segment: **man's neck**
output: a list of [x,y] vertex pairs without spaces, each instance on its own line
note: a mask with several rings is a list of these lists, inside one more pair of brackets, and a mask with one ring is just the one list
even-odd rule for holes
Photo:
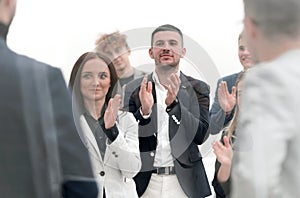
[[104,105],[105,100],[94,101],[90,100],[92,101],[84,101],[84,105],[86,109],[93,118],[97,120],[98,119],[100,118],[102,109]]
[[178,67],[170,68],[166,69],[168,70],[158,69],[156,66],[155,71],[158,77],[160,84],[169,84],[168,79],[172,73],[176,73],[175,74],[179,71]]
[[131,66],[127,69],[117,71],[117,74],[119,78],[126,78],[131,76],[131,74],[132,76],[134,72],[134,68]]
[[9,28],[10,27],[4,24],[5,23],[0,22],[0,37],[2,38],[6,41],[7,36]]

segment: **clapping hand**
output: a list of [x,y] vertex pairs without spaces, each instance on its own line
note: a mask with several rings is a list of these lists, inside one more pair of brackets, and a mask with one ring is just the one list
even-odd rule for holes
[[154,101],[152,93],[152,82],[148,81],[147,83],[148,79],[147,75],[145,75],[142,81],[139,93],[139,97],[141,102],[141,108],[143,115],[149,115],[151,111]]
[[223,165],[231,167],[232,156],[233,156],[232,148],[229,142],[229,138],[226,136],[223,137],[224,145],[219,141],[214,142],[213,147],[213,151],[215,154],[218,161]]
[[114,98],[112,98],[109,100],[107,108],[105,112],[104,117],[105,128],[108,129],[113,127],[117,118],[119,107],[120,107],[121,97],[119,94],[116,94]]
[[180,86],[181,82],[179,76],[174,73],[172,73],[168,79],[169,84],[167,85],[163,85],[166,90],[167,88],[167,95],[165,100],[165,104],[168,106],[172,104],[176,99]]
[[221,81],[218,88],[218,100],[221,107],[225,113],[230,113],[234,107],[236,103],[236,87],[234,86],[233,85],[231,95],[229,92],[227,87],[227,83],[225,81]]

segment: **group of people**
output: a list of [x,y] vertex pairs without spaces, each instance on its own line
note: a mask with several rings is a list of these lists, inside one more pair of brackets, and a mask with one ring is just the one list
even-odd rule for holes
[[297,110],[299,102],[294,95],[300,86],[298,78],[300,71],[296,64],[300,56],[300,3],[296,0],[244,0],[245,13],[243,30],[238,39],[239,58],[244,70],[238,73],[219,79],[214,101],[210,109],[210,91],[208,83],[184,74],[180,69],[180,61],[185,55],[187,50],[184,46],[183,33],[175,26],[168,24],[159,26],[152,32],[149,53],[150,58],[154,60],[155,68],[153,72],[147,74],[131,65],[129,58],[131,52],[126,40],[126,36],[118,32],[102,35],[96,42],[95,49],[82,54],[73,66],[67,89],[59,69],[17,54],[9,49],[6,43],[6,37],[15,13],[16,0],[0,0],[0,48],[1,80],[0,87],[2,94],[0,101],[1,110],[0,117],[2,129],[1,136],[0,191],[2,197],[48,197],[149,198],[157,197],[202,198],[212,195],[199,147],[205,141],[208,135],[222,134],[221,139],[212,145],[216,158],[215,172],[212,184],[217,197],[258,197],[300,197],[300,172],[296,170],[300,162],[300,153],[296,146],[300,139]]

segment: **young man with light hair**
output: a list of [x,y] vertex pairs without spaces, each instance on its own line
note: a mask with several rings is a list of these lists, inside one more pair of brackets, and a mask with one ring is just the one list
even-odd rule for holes
[[116,69],[119,80],[120,85],[122,86],[135,79],[144,76],[146,73],[137,69],[131,65],[129,58],[131,51],[128,44],[126,40],[127,39],[125,34],[122,34],[118,31],[108,34],[104,34],[99,37],[96,42],[96,51],[102,53],[106,54],[111,60]]

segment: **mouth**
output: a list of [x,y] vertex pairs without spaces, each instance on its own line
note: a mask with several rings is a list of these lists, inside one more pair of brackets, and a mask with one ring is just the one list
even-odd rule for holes
[[173,56],[169,54],[161,54],[160,57],[161,60],[165,60],[166,61],[171,59],[172,57],[173,59]]
[[242,61],[251,61],[251,57],[242,57]]
[[92,92],[97,92],[101,91],[101,89],[88,89]]

